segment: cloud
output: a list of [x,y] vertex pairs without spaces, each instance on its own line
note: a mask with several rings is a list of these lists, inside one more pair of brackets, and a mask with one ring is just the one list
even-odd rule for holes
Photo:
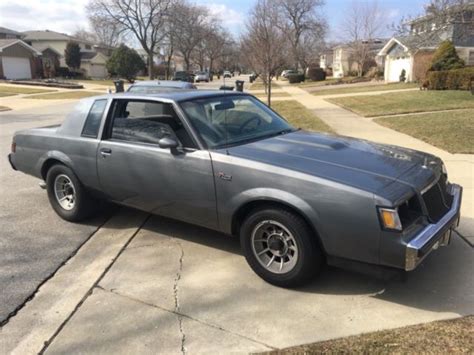
[[212,3],[203,4],[209,9],[211,15],[223,22],[223,25],[228,28],[232,31],[236,31],[239,32],[241,27],[244,25],[244,14],[229,7],[224,4]]
[[47,29],[60,32],[71,34],[81,27],[88,28],[88,23],[85,8],[89,0],[22,0],[21,3],[12,3],[11,0],[0,0],[0,25],[7,28],[18,31],[35,30],[43,30]]
[[[11,0],[0,0],[0,25],[7,28],[18,31],[37,30],[45,30],[47,29],[68,34],[72,34],[79,28],[89,28],[85,8],[90,0],[23,0],[15,3]],[[208,8],[211,14],[221,21],[225,27],[235,34],[239,34],[244,23],[245,14],[215,0],[216,2],[201,0],[200,3]]]

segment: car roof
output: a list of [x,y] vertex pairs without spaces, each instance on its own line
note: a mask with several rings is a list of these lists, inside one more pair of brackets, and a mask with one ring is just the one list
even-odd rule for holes
[[[146,98],[162,99],[168,101],[173,101],[177,102],[190,100],[193,99],[213,97],[237,95],[247,96],[250,94],[236,91],[212,90],[197,90],[183,90],[149,94],[125,92],[99,96],[100,97],[128,98],[139,98],[148,99]],[[97,97],[93,98],[97,100]]]
[[175,81],[167,80],[148,80],[146,81],[137,81],[133,83],[130,87],[135,86],[156,87],[162,87],[179,88],[183,88],[183,89],[192,87],[192,84],[188,82]]

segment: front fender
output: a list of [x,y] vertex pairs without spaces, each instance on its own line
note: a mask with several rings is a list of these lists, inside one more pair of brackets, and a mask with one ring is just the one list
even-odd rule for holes
[[246,206],[250,206],[252,203],[260,201],[268,201],[281,204],[291,208],[299,212],[311,224],[314,229],[318,230],[318,226],[320,219],[320,217],[317,210],[316,210],[305,201],[299,197],[286,191],[272,188],[254,188],[243,191],[232,197],[228,203],[231,207],[226,215],[220,217],[221,226],[226,233],[231,233],[233,217]]

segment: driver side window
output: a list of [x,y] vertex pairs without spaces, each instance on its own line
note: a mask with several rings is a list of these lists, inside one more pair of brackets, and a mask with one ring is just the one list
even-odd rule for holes
[[171,104],[156,101],[134,100],[120,100],[114,101],[111,111],[113,116],[109,118],[110,125],[108,130],[110,139],[129,142],[153,144],[158,145],[159,140],[165,137],[171,137],[177,140],[183,147],[190,148],[195,148],[194,143],[179,118],[176,114]]

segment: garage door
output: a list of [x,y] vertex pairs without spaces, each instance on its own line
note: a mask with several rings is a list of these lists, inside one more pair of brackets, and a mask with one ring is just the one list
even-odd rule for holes
[[107,75],[106,66],[102,64],[92,64],[91,62],[90,76],[93,78],[105,78]]
[[388,80],[391,82],[398,82],[400,76],[403,69],[405,69],[406,73],[407,81],[408,77],[410,65],[411,61],[410,58],[402,57],[404,58],[391,58],[390,61],[389,72],[389,76]]
[[28,58],[16,57],[2,57],[3,69],[4,76],[8,79],[32,79],[30,61]]

